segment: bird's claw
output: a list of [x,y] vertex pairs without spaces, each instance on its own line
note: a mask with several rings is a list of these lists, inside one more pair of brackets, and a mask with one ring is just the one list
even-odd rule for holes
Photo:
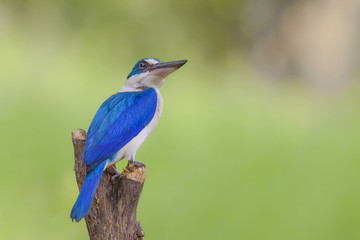
[[107,169],[108,172],[112,175],[111,178],[111,182],[114,183],[118,181],[122,174],[130,173],[135,171],[136,169],[141,167],[145,167],[145,165],[143,162],[137,161],[129,161],[129,163],[126,168],[123,168],[123,173],[119,173],[114,165],[109,166]]
[[113,183],[117,182],[117,181],[121,174],[119,173],[120,174],[116,174],[111,177],[111,182]]
[[138,161],[132,161],[128,163],[131,163],[127,166],[129,167],[128,171],[132,172],[136,170],[138,168],[142,167],[146,168],[145,163]]
[[114,165],[112,165],[108,167],[107,170],[112,176],[111,177],[111,182],[114,183],[118,180],[116,179],[119,178],[121,174],[119,173]]

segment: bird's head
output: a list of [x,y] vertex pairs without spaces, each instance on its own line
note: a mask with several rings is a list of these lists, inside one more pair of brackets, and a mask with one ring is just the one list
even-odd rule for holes
[[125,91],[134,91],[143,90],[147,88],[152,87],[156,89],[160,88],[164,82],[166,76],[175,71],[182,66],[188,61],[186,60],[181,60],[177,61],[165,62],[155,58],[143,58],[137,62],[128,76],[124,86],[122,90]]

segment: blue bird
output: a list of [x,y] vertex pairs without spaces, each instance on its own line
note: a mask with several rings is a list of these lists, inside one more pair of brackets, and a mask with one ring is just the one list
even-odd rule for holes
[[[138,61],[133,68],[121,90],[107,99],[100,107],[94,117],[89,127],[86,141],[83,153],[83,161],[87,167],[86,175],[78,197],[72,209],[70,217],[74,220],[79,221],[88,214],[91,203],[103,171],[107,168],[117,172],[113,165],[124,158],[138,167],[145,165],[141,162],[135,161],[135,155],[137,150],[157,125],[162,112],[163,101],[159,91],[165,80],[165,77],[185,64],[188,60],[183,60],[168,62],[164,62],[155,58],[145,58]],[[114,174],[113,179],[118,176]]]

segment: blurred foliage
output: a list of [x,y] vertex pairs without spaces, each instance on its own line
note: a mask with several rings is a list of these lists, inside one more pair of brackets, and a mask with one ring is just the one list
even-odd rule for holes
[[[72,223],[69,214],[78,192],[73,171],[73,155],[70,132],[78,127],[87,129],[94,114],[101,103],[120,88],[137,58],[152,56],[166,61],[186,58],[190,61],[177,72],[169,76],[161,91],[165,102],[163,115],[158,127],[137,153],[137,160],[147,163],[147,177],[138,210],[138,218],[146,233],[146,239],[314,239],[359,239],[360,193],[358,185],[360,178],[360,128],[359,85],[355,83],[336,95],[319,95],[293,81],[272,86],[258,80],[248,63],[245,49],[249,41],[244,20],[247,9],[246,1],[141,1],[122,2],[116,1],[10,1],[0,2],[0,133],[1,154],[0,183],[1,194],[0,215],[0,239],[87,239],[85,223]],[[124,161],[117,164],[120,169]]]
[[48,1],[44,0],[31,0],[29,1],[7,1],[6,6],[11,10],[16,9],[16,17],[27,28],[36,28],[44,34],[50,32],[61,38],[68,37],[68,30],[72,32],[71,37],[77,36],[78,40],[89,47],[98,51],[102,50],[106,57],[131,59],[135,60],[133,53],[152,54],[167,50],[169,55],[179,52],[178,49],[189,49],[188,52],[197,51],[201,56],[211,57],[213,61],[221,61],[228,50],[241,48],[249,39],[246,29],[245,19],[248,8],[245,1],[203,1],[132,1],[128,2],[120,1],[106,1],[101,4],[97,1],[67,0]]

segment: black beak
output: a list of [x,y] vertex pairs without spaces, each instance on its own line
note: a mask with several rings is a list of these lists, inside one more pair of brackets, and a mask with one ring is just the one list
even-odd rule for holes
[[173,68],[177,69],[183,66],[187,61],[188,60],[180,60],[176,61],[166,62],[156,64],[151,66],[150,65],[149,71],[156,70],[154,69],[169,68]]

